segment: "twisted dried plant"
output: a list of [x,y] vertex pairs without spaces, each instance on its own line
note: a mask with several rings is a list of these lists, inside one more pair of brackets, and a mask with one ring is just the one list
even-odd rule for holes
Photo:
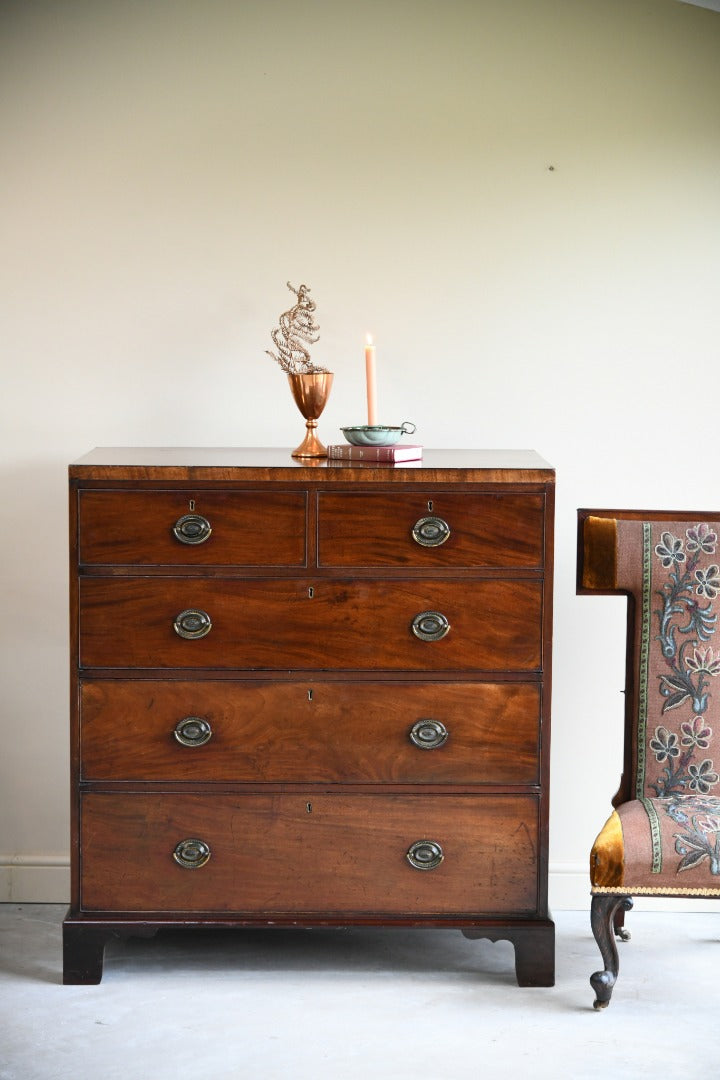
[[314,365],[310,359],[310,350],[305,346],[315,344],[319,339],[319,326],[314,322],[315,302],[309,298],[310,289],[302,283],[297,289],[288,281],[286,286],[295,294],[297,301],[295,305],[279,316],[279,327],[272,331],[271,335],[278,352],[266,351],[288,374],[326,373],[327,369]]

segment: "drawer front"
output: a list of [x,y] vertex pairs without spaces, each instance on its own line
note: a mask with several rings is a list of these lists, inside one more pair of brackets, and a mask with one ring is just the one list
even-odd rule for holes
[[[539,670],[541,663],[541,582],[521,580],[441,581],[332,581],[123,578],[86,577],[80,580],[80,665],[86,667],[286,669],[453,670]],[[180,614],[200,610],[207,635],[189,640],[179,636],[174,628]],[[437,612],[447,620],[450,630],[439,640],[421,640],[414,631],[436,626],[437,619],[418,619],[425,612]],[[199,625],[194,615],[187,626]]]
[[318,494],[318,565],[330,567],[354,566],[401,567],[537,568],[543,565],[544,543],[544,496],[537,494],[455,494],[429,491],[417,494],[323,493]]
[[85,780],[233,781],[251,783],[441,783],[537,784],[540,692],[536,683],[434,683],[418,684],[297,682],[287,683],[182,682],[105,680],[85,682],[81,688],[81,773]]
[[93,491],[79,492],[79,560],[81,564],[217,566],[304,566],[306,561],[306,527],[307,497],[305,492],[245,492],[219,493],[155,492]]
[[[155,795],[91,793],[84,796],[82,810],[82,908],[87,911],[221,911],[254,914],[298,913],[400,915],[527,913],[537,910],[538,806],[533,796],[314,796],[309,794],[274,796]],[[191,859],[205,849],[181,844],[186,840],[200,840],[210,851],[206,863],[189,868],[176,863],[174,854]],[[436,868],[415,869],[406,856],[414,844],[425,842],[416,856],[423,866],[441,849],[443,859]]]

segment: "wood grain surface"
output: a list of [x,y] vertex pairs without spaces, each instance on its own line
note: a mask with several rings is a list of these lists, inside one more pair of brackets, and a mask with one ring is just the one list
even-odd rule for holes
[[[79,563],[84,564],[223,566],[304,566],[306,559],[306,530],[307,496],[305,492],[206,492],[200,489],[196,492],[82,491],[79,496]],[[208,539],[197,545],[180,542],[173,534],[173,527],[181,517],[192,512],[205,517],[213,530]]]
[[[318,562],[320,566],[430,567],[502,568],[506,567],[539,568],[543,563],[544,521],[544,497],[531,494],[461,494],[426,488],[414,493],[340,493],[321,491],[318,495]],[[411,538],[415,523],[427,516],[441,517],[451,529],[448,539],[439,547],[423,547]]]
[[[85,682],[81,688],[81,735],[82,775],[85,780],[298,783],[536,784],[538,780],[540,693],[537,683],[461,683],[323,682],[315,679],[301,682],[134,681],[106,680]],[[421,719],[433,719],[446,725],[448,741],[435,749],[420,749],[409,739],[412,726]],[[209,722],[212,734],[207,744],[184,747],[174,736],[175,725],[186,716],[197,716]]]
[[[109,794],[97,792],[84,796],[82,811],[83,874],[82,903],[83,910],[200,910],[258,912],[321,912],[456,913],[529,912],[537,906],[537,800],[531,796],[307,796],[303,795],[235,796]],[[212,854],[205,867],[189,870],[177,866],[171,854],[177,843],[189,837],[207,842]],[[410,845],[424,839],[441,844],[445,858],[436,870],[415,870],[405,858]]]
[[[80,580],[80,663],[82,667],[284,669],[430,670],[537,671],[541,665],[541,582],[518,580],[395,580],[391,587],[377,580],[228,580],[88,577]],[[450,621],[450,630],[441,641],[419,641],[410,628],[414,617],[426,610],[440,611]],[[176,616],[187,609],[200,609],[210,616],[213,628],[205,638],[182,640],[172,628]]]

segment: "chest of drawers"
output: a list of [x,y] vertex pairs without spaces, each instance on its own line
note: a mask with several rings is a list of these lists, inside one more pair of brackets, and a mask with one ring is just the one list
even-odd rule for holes
[[72,903],[64,924],[64,981],[99,982],[105,943],[112,936],[153,934],[160,927],[396,926],[456,927],[468,936],[512,940],[520,985],[552,985],[554,968],[554,927],[547,908],[547,848],[554,472],[532,452],[426,451],[424,461],[396,467],[298,464],[284,450],[96,450],[70,467],[71,577]]

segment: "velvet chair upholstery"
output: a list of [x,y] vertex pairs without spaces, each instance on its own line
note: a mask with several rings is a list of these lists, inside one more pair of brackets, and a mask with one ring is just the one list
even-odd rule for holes
[[602,956],[603,969],[591,976],[596,1008],[608,1006],[618,974],[618,957],[614,934],[623,937],[623,918],[635,895],[720,898],[720,567],[720,514],[583,510],[579,511],[578,558],[578,593],[627,594],[628,608],[624,770],[612,813],[597,837],[590,858],[592,928]]

